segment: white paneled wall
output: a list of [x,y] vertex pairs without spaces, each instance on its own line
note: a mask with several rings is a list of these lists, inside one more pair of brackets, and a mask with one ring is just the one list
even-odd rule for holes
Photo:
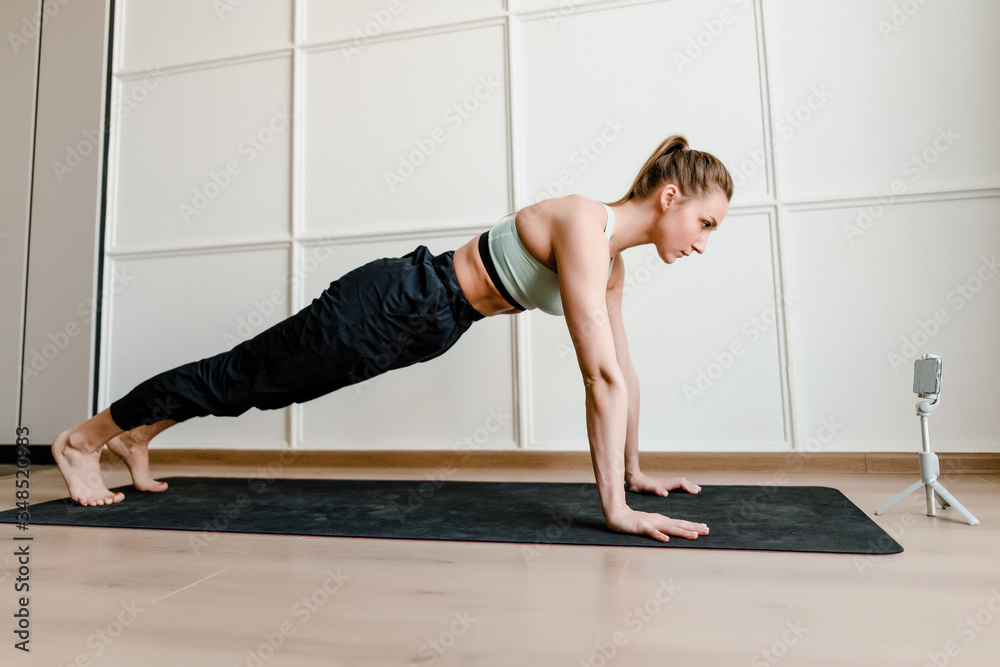
[[240,243],[287,238],[289,228],[291,131],[291,57],[281,56],[270,59],[232,64],[222,67],[159,73],[155,69],[139,71],[137,78],[121,82],[121,97],[132,102],[117,138],[122,147],[115,170],[117,195],[112,241],[115,251],[217,243]]
[[304,231],[308,234],[373,233],[385,228],[404,229],[477,224],[507,209],[508,195],[508,155],[504,28],[500,23],[479,28],[397,39],[369,45],[359,54],[345,56],[342,48],[311,51],[303,56],[305,73],[304,126]]
[[409,31],[496,16],[503,13],[503,0],[437,0],[432,3],[401,0],[303,0],[304,15],[303,22],[305,41],[312,43],[338,42],[337,50],[342,50],[345,60],[349,61],[358,56],[366,49],[371,40],[403,31]]
[[221,58],[250,55],[291,47],[293,40],[293,0],[221,0],[217,2],[205,2],[197,0],[126,0],[117,4],[118,34],[115,52],[119,71],[133,71],[159,66],[173,66]]
[[[935,430],[940,451],[999,451],[996,383],[1000,362],[994,343],[1000,320],[1000,286],[994,257],[1000,253],[1000,92],[996,88],[1000,51],[991,33],[1000,18],[997,3],[975,0],[944,4],[854,0],[834,5],[777,0],[515,1],[316,0],[228,2],[125,0],[118,5],[107,279],[119,281],[105,316],[103,406],[155,372],[218,352],[305,306],[339,275],[373,258],[405,254],[421,243],[438,252],[453,249],[506,214],[543,198],[578,192],[605,203],[622,196],[654,146],[677,131],[728,164],[737,186],[729,214],[704,255],[667,267],[644,247],[627,251],[624,316],[642,385],[641,447],[650,450],[914,450],[919,443],[910,384],[913,357],[926,351],[943,355],[945,391]],[[157,442],[174,447],[453,448],[459,443],[484,448],[586,449],[582,386],[563,320],[534,312],[479,321],[449,354],[284,410],[193,420],[164,434]]]
[[[518,208],[560,192],[579,192],[603,201],[615,201],[626,191],[650,152],[669,134],[684,132],[694,147],[714,153],[728,166],[764,142],[753,11],[729,11],[730,2],[685,2],[669,1],[620,6],[579,7],[572,15],[556,18],[545,12],[519,24],[520,98],[521,157]],[[725,9],[733,15],[720,40],[693,59],[686,54],[686,38]],[[763,200],[768,194],[763,169],[747,177],[736,192],[734,203]]]
[[900,181],[899,194],[985,186],[996,187],[1000,164],[1000,125],[997,121],[998,89],[994,84],[1000,77],[1000,49],[995,32],[1000,23],[1000,3],[983,0],[962,0],[950,3],[918,2],[901,3],[858,0],[836,3],[804,3],[791,0],[766,1],[768,65],[772,84],[772,119],[780,128],[775,137],[782,196],[789,199],[838,197],[891,192],[892,182]]

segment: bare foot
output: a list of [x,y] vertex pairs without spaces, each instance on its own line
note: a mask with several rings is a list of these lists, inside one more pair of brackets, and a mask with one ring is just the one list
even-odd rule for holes
[[52,452],[67,486],[72,499],[84,506],[95,506],[115,503],[124,499],[124,493],[112,493],[104,484],[100,470],[100,452],[103,447],[99,447],[94,451],[88,451],[70,437],[70,431],[64,431],[57,436],[52,445]]
[[121,433],[107,442],[108,448],[115,454],[124,461],[130,472],[135,488],[141,491],[161,492],[168,488],[168,483],[155,480],[151,477],[149,467],[148,445],[150,438],[145,438],[136,433],[137,429]]

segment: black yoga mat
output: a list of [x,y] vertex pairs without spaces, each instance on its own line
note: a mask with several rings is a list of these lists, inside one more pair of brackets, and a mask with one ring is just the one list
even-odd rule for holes
[[[903,548],[837,489],[812,486],[704,486],[698,495],[675,490],[666,497],[627,493],[627,503],[635,509],[708,524],[711,534],[692,540],[675,537],[665,544],[647,537],[612,533],[603,522],[595,483],[483,482],[414,480],[407,481],[172,477],[165,493],[140,492],[129,486],[116,488],[127,495],[123,503],[88,508],[64,499],[31,506],[29,524],[36,524],[194,531],[204,538],[216,532],[524,543],[538,549],[554,544],[820,552],[862,554],[900,553]],[[15,509],[0,513],[1,523],[16,523]]]

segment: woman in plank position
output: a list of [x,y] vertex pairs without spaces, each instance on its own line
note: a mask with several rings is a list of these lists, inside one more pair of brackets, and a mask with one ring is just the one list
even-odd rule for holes
[[684,136],[667,137],[646,161],[625,197],[609,205],[575,194],[535,203],[503,218],[495,227],[453,251],[434,256],[423,245],[403,258],[379,259],[343,275],[303,310],[227,352],[166,371],[147,380],[86,422],[57,436],[51,448],[73,499],[83,505],[105,505],[123,500],[124,494],[111,494],[101,479],[99,461],[103,445],[124,460],[139,491],[164,491],[167,485],[149,476],[148,443],[164,429],[195,416],[236,416],[252,408],[275,409],[307,401],[388,370],[428,360],[446,352],[477,319],[535,308],[564,317],[575,348],[585,388],[588,438],[604,518],[612,531],[643,534],[665,542],[671,535],[694,539],[709,532],[705,525],[629,509],[624,490],[662,495],[678,487],[695,494],[701,489],[684,478],[655,479],[640,472],[638,456],[639,383],[630,359],[620,308],[625,269],[621,251],[636,246],[653,243],[660,258],[668,264],[693,252],[704,253],[709,235],[726,215],[734,184],[722,162],[709,153],[690,149]]

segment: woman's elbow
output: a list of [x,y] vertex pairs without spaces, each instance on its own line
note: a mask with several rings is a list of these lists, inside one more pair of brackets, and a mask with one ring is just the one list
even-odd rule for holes
[[593,392],[606,392],[625,389],[624,377],[621,371],[617,366],[611,367],[602,367],[591,369],[586,369],[582,371],[584,385],[588,393]]

